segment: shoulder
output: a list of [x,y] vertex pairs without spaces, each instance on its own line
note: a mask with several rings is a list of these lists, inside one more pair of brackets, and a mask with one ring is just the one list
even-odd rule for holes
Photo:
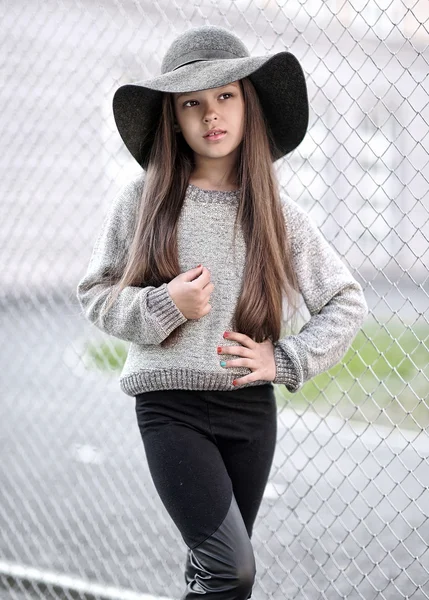
[[132,232],[134,228],[137,211],[142,193],[145,176],[144,172],[131,179],[121,186],[111,201],[104,220],[102,231],[106,230],[115,231],[117,236],[124,238],[128,237]]
[[111,202],[109,213],[117,218],[121,220],[126,220],[135,215],[135,212],[139,204],[143,189],[145,177],[145,172],[131,179],[121,186]]
[[131,179],[121,186],[119,190],[113,200],[113,204],[118,207],[130,207],[139,200],[140,197],[143,190],[144,182],[146,174],[143,172]]
[[279,195],[288,234],[294,250],[298,250],[308,241],[310,237],[317,234],[318,230],[311,216],[300,206],[280,187]]
[[296,225],[307,221],[311,219],[310,215],[280,187],[279,194],[280,200],[285,217],[287,217],[291,224]]

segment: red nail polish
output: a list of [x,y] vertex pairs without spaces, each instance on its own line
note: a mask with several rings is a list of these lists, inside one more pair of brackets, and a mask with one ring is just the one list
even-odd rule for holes
[[229,336],[229,332],[227,331],[225,331],[223,335],[224,338],[227,338]]
[[217,353],[221,353],[222,348],[219,346],[217,348]]
[[237,386],[237,380],[233,380],[232,384],[235,386],[236,384]]

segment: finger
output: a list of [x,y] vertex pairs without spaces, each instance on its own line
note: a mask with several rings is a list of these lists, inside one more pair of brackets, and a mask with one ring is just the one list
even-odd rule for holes
[[249,358],[253,358],[254,356],[252,350],[243,346],[218,346],[218,354],[228,354],[242,356]]
[[227,339],[233,339],[249,347],[254,347],[258,344],[257,343],[253,341],[250,337],[245,334],[233,331],[228,331],[230,332],[225,332],[229,334],[223,336]]
[[251,375],[247,375],[243,377],[234,379],[232,383],[233,383],[234,387],[237,387],[244,384],[252,382],[258,380],[258,377],[255,377],[253,373]]
[[255,361],[250,359],[244,358],[240,359],[236,359],[220,361],[226,363],[220,365],[225,368],[238,367],[242,366],[250,369],[252,368],[256,368]]

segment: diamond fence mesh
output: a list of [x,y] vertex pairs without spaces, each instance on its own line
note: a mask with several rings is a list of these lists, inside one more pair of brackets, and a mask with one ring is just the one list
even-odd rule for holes
[[[429,142],[429,2],[425,0],[266,0],[209,1],[59,0],[1,2],[1,135],[2,261],[1,310],[2,400],[1,405],[0,598],[176,598],[184,591],[185,545],[154,490],[137,429],[132,401],[120,392],[117,380],[128,347],[102,334],[81,317],[74,290],[87,265],[95,235],[119,186],[139,172],[115,129],[111,107],[113,92],[120,84],[158,74],[165,49],[176,35],[191,26],[214,24],[234,29],[254,56],[289,49],[300,59],[307,77],[311,109],[309,131],[298,149],[275,165],[279,180],[290,196],[313,216],[322,232],[362,284],[371,311],[342,363],[306,384],[297,395],[276,386],[279,424],[276,457],[252,538],[258,570],[253,598],[415,598],[429,598],[429,437],[428,294]],[[309,318],[302,306],[302,322]]]

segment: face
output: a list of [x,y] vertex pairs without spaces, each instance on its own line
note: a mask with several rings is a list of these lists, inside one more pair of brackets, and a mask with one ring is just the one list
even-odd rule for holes
[[[234,152],[242,141],[244,120],[244,101],[239,81],[231,83],[221,87],[198,91],[174,94],[174,108],[176,119],[180,127],[183,137],[196,154],[206,157],[217,158],[224,157]],[[226,132],[218,138],[205,138],[204,136],[211,128],[218,128]]]

